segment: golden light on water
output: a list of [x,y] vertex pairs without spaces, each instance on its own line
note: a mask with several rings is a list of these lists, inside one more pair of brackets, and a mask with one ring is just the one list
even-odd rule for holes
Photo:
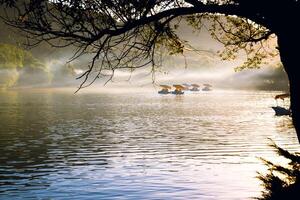
[[[104,91],[94,89],[86,90],[75,95],[69,90],[36,90],[24,92],[2,92],[0,100],[1,114],[1,145],[5,147],[0,159],[8,163],[6,170],[15,170],[15,152],[23,152],[18,162],[24,169],[35,168],[30,174],[41,173],[42,175],[30,180],[26,180],[27,184],[33,184],[37,181],[45,180],[45,185],[31,186],[38,196],[49,195],[68,195],[69,191],[55,192],[64,185],[70,185],[75,191],[80,189],[87,195],[89,191],[100,191],[101,195],[96,192],[94,197],[111,194],[111,189],[117,195],[127,194],[137,197],[186,197],[206,199],[246,199],[259,196],[262,189],[261,184],[257,178],[257,172],[266,173],[266,167],[259,157],[275,162],[285,163],[269,145],[271,139],[280,146],[291,151],[299,151],[296,135],[290,124],[290,117],[275,117],[273,110],[269,107],[274,105],[274,92],[225,91],[215,90],[208,92],[188,93],[182,96],[158,95],[154,89],[126,91],[119,88],[115,91],[111,88]],[[30,190],[25,190],[22,195],[29,196]],[[15,176],[23,176],[21,171]],[[6,190],[15,186],[2,188]],[[49,193],[43,193],[46,188]],[[102,190],[95,190],[101,186]],[[73,181],[69,182],[70,177]]]

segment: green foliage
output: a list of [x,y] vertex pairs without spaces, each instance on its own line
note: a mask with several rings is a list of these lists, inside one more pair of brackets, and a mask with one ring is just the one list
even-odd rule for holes
[[45,64],[44,64],[37,59],[33,57],[33,55],[28,51],[26,51],[16,46],[8,44],[0,44],[0,88],[8,88],[13,86],[16,85],[20,77],[20,70],[28,74],[30,74],[33,72],[40,72],[49,76],[49,71]]
[[46,70],[46,69],[45,65],[35,58],[33,56],[29,51],[26,51],[16,46],[8,44],[0,44],[0,69],[16,69],[18,70],[24,68],[35,69]]
[[173,55],[182,54],[184,50],[184,48],[186,41],[182,41],[177,35],[174,31],[178,28],[178,24],[175,24],[172,28],[169,23],[164,25],[159,22],[155,22],[155,23],[148,25],[150,26],[143,27],[142,35],[139,39],[143,41],[146,45],[150,47],[154,42],[156,49],[160,49],[162,48],[167,51],[169,55]]
[[262,197],[256,199],[263,200],[284,200],[282,199],[290,200],[294,200],[299,199],[300,193],[300,153],[291,153],[281,148],[275,144],[271,144],[276,150],[279,155],[289,160],[288,166],[281,166],[273,163],[264,159],[262,159],[264,163],[268,166],[269,173],[265,175],[259,174],[259,178],[263,183],[265,190],[262,194]]
[[196,15],[188,16],[186,19],[189,25],[193,27],[196,31],[200,31],[203,27],[207,29],[210,33],[212,37],[224,45],[224,49],[222,51],[218,52],[220,57],[224,60],[232,60],[236,59],[240,55],[245,55],[246,58],[244,63],[242,65],[235,68],[235,71],[240,71],[244,69],[248,69],[259,68],[263,65],[269,62],[269,60],[278,55],[278,51],[276,48],[276,38],[269,30],[264,27],[260,25],[256,24],[250,20],[244,18],[240,18],[235,16],[229,16],[206,14],[198,14]]
[[4,69],[6,70],[0,70],[0,89],[4,89],[14,86],[18,80],[19,76],[19,74],[17,70],[15,69],[10,70]]

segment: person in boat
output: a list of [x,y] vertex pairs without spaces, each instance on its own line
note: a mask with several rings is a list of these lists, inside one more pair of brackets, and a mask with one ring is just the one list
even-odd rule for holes
[[181,85],[173,85],[175,88],[175,90],[171,93],[177,95],[181,95],[185,93],[181,90],[184,90],[184,87]]
[[197,84],[191,84],[192,88],[191,87],[190,91],[200,91],[199,87],[200,88],[201,87]]
[[171,86],[165,85],[160,85],[161,88],[163,88],[159,91],[157,92],[160,94],[169,94],[170,93],[169,89],[171,89]]
[[288,109],[284,107],[280,106],[278,106],[278,101],[276,100],[281,99],[284,103],[284,99],[287,98],[291,97],[290,96],[290,94],[288,93],[283,93],[285,94],[280,94],[275,96],[274,98],[276,101],[277,106],[276,107],[274,106],[271,108],[275,111],[275,115],[280,116],[285,115],[289,115],[293,114],[291,113],[291,109],[290,108]]

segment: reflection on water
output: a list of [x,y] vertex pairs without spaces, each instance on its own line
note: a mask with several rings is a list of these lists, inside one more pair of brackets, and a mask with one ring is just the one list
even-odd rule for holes
[[274,94],[266,92],[215,92],[183,95],[179,97],[170,95],[162,96],[151,93],[130,94],[122,93],[115,94],[85,93],[77,95],[67,92],[55,92],[0,92],[0,199],[22,199],[26,198],[51,199],[63,199],[73,197],[77,199],[187,199],[245,199],[258,196],[261,190],[260,183],[255,177],[257,171],[264,169],[258,157],[271,159],[275,156],[271,148],[267,146],[270,138],[283,147],[295,151],[300,151],[289,117],[275,117],[271,107],[274,103],[272,98]]

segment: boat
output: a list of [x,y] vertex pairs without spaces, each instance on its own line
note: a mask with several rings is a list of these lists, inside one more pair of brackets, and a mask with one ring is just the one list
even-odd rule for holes
[[211,91],[212,89],[211,90],[212,85],[208,84],[202,84],[204,85],[204,89],[203,87],[202,91]]
[[192,88],[191,87],[190,91],[200,91],[199,87],[200,88],[201,87],[197,84],[191,84]]
[[276,100],[281,99],[284,103],[284,99],[287,98],[291,97],[290,96],[290,94],[288,93],[283,93],[285,94],[280,94],[275,96],[274,98],[276,101],[277,106],[273,106],[272,108],[275,112],[275,114],[276,116],[291,115],[291,110],[281,106],[278,106],[278,101]]
[[290,109],[286,109],[286,108],[279,106],[275,106],[277,107],[273,107],[271,108],[275,111],[275,115],[277,116],[290,115],[291,115],[291,113]]
[[181,85],[185,87],[184,88],[183,90],[188,91],[190,90],[191,85],[186,83],[184,83]]
[[165,85],[160,85],[161,89],[162,88],[159,92],[158,90],[158,94],[169,94],[172,93],[168,90],[171,89],[171,86]]
[[176,88],[174,89],[176,90],[172,91],[172,94],[179,95],[181,95],[185,93],[181,90],[184,90],[184,87],[181,85],[172,85]]

